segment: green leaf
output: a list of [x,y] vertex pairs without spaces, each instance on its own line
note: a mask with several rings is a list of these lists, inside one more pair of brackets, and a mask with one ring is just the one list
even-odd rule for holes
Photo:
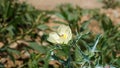
[[91,21],[91,19],[87,20],[89,21],[84,21],[82,25],[81,26],[80,31],[83,31],[87,29],[89,24]]
[[111,19],[107,17],[107,16],[103,14],[102,16],[101,23],[104,31],[109,30],[113,28],[114,28],[114,26]]
[[67,57],[68,57],[69,51],[69,46],[61,46],[62,49],[58,50],[58,53],[55,54],[60,57],[62,56]]
[[101,35],[98,35],[96,39],[92,49],[91,52],[95,52],[96,48],[97,45],[100,39]]
[[79,53],[79,49],[77,48],[75,48],[75,61],[81,61],[82,59],[81,53],[80,55]]
[[28,46],[35,50],[41,53],[46,53],[46,48],[45,47],[40,45],[35,42],[29,42],[30,45]]
[[7,51],[9,56],[11,60],[15,63],[15,59],[13,55],[14,54],[20,54],[20,52],[16,50],[8,48]]
[[7,48],[7,51],[14,54],[19,54],[21,53],[17,50],[9,48]]
[[54,23],[62,24],[67,25],[65,22],[59,21],[54,21]]
[[36,27],[41,30],[45,30],[48,29],[48,26],[44,24],[41,24]]
[[31,22],[32,20],[32,18],[28,12],[27,14],[26,12],[25,17],[26,20]]
[[55,13],[55,15],[62,19],[66,19],[65,18],[61,13]]
[[7,31],[8,30],[11,37],[13,37],[15,35],[13,31],[15,29],[13,25],[9,25],[11,26],[7,27]]

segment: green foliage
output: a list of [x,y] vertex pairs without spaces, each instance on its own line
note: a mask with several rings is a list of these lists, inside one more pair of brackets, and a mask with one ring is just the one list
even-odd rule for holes
[[113,8],[120,7],[120,1],[118,0],[101,0],[102,3],[104,3],[104,8]]
[[[49,17],[47,17],[45,12],[43,12],[36,10],[32,7],[31,6],[24,3],[22,4],[17,3],[17,1],[15,0],[1,0],[0,5],[0,10],[1,8],[0,15],[0,24],[1,24],[0,28],[0,32],[1,36],[0,34],[1,41],[4,41],[5,43],[9,41],[5,40],[7,41],[4,40],[7,39],[9,37],[11,41],[10,41],[11,43],[14,38],[14,40],[16,39],[20,39],[24,37],[26,35],[31,34],[32,36],[32,31],[38,28],[36,28],[37,25],[40,30],[40,23],[41,24],[45,21],[47,21],[47,18]],[[20,38],[17,38],[17,36],[20,36]],[[45,28],[45,25],[42,26],[42,24],[41,27],[43,27],[44,26]],[[4,35],[4,39],[3,37]],[[43,31],[43,28],[42,29]]]
[[80,26],[77,25],[79,25],[78,22],[80,20],[81,14],[81,8],[77,7],[75,8],[71,6],[73,5],[67,4],[66,5],[62,5],[57,8],[59,8],[57,12],[56,11],[55,15],[61,18],[62,19],[63,19],[69,23],[69,25],[74,32],[75,32],[76,27],[78,31]]
[[[23,61],[23,64],[18,67],[21,68],[70,68],[96,68],[100,66],[104,67],[108,65],[118,68],[120,67],[120,56],[118,56],[120,53],[119,54],[120,48],[120,25],[113,25],[113,21],[108,17],[104,14],[101,14],[98,9],[89,10],[80,8],[81,7],[76,7],[69,4],[65,5],[61,5],[58,9],[51,11],[47,11],[37,10],[31,6],[26,4],[27,3],[18,3],[18,1],[14,0],[0,0],[0,42],[4,43],[4,46],[0,48],[0,59],[3,58],[9,57],[14,63],[15,64],[17,60]],[[65,21],[66,22],[60,21],[53,21],[56,23],[68,25],[70,26],[73,35],[72,40],[70,40],[68,44],[54,44],[47,41],[48,33],[52,30],[46,22],[50,22],[48,21],[52,19],[50,15],[54,15],[61,19]],[[88,28],[89,26],[92,22],[92,20],[96,20],[99,27],[100,25],[102,32],[98,34],[93,34],[94,31],[92,31]],[[26,58],[21,58],[21,55],[22,51],[28,52],[30,57]],[[82,16],[87,15],[88,13],[91,17],[89,19],[82,22],[81,21]],[[11,48],[11,43],[17,43],[17,47],[15,48]],[[5,67],[5,63],[0,62],[0,67]],[[57,65],[55,64],[50,64],[51,61],[57,61]],[[15,54],[20,56],[20,58],[18,59],[15,58]],[[23,42],[19,42],[20,40],[25,41]],[[43,34],[38,35],[39,33],[40,32]],[[27,39],[24,38],[27,37]],[[18,66],[13,66],[16,67]]]
[[36,50],[41,53],[46,53],[46,48],[43,46],[38,45],[36,42],[29,42],[29,47],[34,48],[32,49]]

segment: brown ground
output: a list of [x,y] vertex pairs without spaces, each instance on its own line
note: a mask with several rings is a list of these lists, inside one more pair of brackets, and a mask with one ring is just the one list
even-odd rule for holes
[[38,9],[47,9],[47,10],[55,8],[56,6],[62,4],[69,3],[73,5],[77,5],[83,8],[100,8],[104,5],[101,3],[97,1],[99,0],[18,0],[22,2],[25,1],[30,4],[31,4],[37,8]]

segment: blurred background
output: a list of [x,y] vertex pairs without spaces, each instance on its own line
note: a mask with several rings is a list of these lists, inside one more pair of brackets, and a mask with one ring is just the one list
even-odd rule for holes
[[75,6],[77,5],[83,8],[90,8],[91,9],[96,8],[100,8],[104,5],[98,1],[101,1],[99,0],[18,0],[21,2],[27,2],[28,4],[32,4],[34,6],[38,9],[53,9],[58,5],[62,4],[69,3]]

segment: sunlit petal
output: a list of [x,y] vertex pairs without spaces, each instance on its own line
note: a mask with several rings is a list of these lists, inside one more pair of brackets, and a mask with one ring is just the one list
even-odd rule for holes
[[57,30],[55,34],[55,32],[50,33],[49,36],[48,41],[49,41],[53,43],[66,44],[72,39],[72,33],[70,27],[65,25],[60,25]]

